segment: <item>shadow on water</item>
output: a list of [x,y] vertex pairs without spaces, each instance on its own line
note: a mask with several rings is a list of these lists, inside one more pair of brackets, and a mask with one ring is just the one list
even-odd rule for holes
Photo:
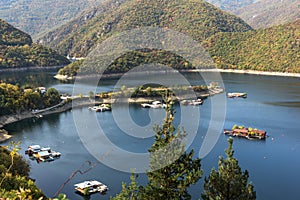
[[14,72],[1,72],[0,75],[0,80],[3,82],[12,84],[16,84],[22,86],[30,85],[31,86],[36,87],[49,85],[56,81],[53,77],[58,69],[47,69],[45,70],[23,71],[19,72],[20,71]]
[[264,102],[264,104],[276,106],[289,107],[300,108],[300,101],[279,101],[277,102]]
[[46,125],[53,127],[55,127],[60,121],[60,115],[59,113],[57,114],[53,114],[39,118],[33,118],[25,119],[21,121],[14,123],[9,124],[5,126],[5,128],[10,134],[14,134],[16,132],[22,132],[22,131],[26,132],[30,132],[34,129],[41,129]]

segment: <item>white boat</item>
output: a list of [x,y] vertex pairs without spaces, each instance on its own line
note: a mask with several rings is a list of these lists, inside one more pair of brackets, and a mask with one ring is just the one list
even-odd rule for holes
[[102,104],[98,106],[89,107],[89,109],[94,111],[97,112],[101,112],[110,111],[111,109],[109,105],[105,104]]
[[92,181],[86,181],[79,183],[75,184],[74,186],[76,191],[77,191],[84,195],[87,195],[98,192],[102,193],[106,192],[109,188],[107,186],[100,182],[95,180],[90,180]]
[[182,100],[180,103],[183,105],[194,105],[192,106],[202,105],[203,102],[202,99],[198,99],[196,100]]
[[41,151],[41,149],[40,145],[32,145],[30,146],[29,146],[27,150],[26,149],[25,154],[27,154],[31,155],[40,151]]
[[150,104],[146,103],[141,104],[142,107],[147,108],[166,108],[166,104],[164,104],[159,101],[155,101]]
[[234,93],[229,93],[227,94],[228,98],[232,98],[236,97],[247,98],[247,93],[233,92]]

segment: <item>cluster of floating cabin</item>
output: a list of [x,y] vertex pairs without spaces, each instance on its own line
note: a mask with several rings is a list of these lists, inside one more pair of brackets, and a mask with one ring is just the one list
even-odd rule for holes
[[61,156],[61,153],[59,152],[54,151],[49,147],[42,147],[39,145],[32,145],[28,147],[28,148],[25,152],[25,154],[28,154],[31,158],[35,159],[39,162],[40,161],[44,162],[48,161],[52,161]]
[[250,140],[253,139],[257,139],[262,140],[266,138],[266,131],[262,130],[255,129],[242,127],[235,127],[231,129],[233,130],[224,129],[224,134],[235,137],[242,137]]
[[[61,153],[54,151],[49,147],[42,147],[39,145],[32,145],[28,147],[28,148],[25,152],[25,154],[28,154],[32,159],[36,159],[39,163],[41,161],[43,162],[52,161],[61,156]],[[83,195],[88,195],[99,192],[101,193],[105,193],[109,188],[107,186],[100,182],[95,180],[90,180],[92,181],[85,181],[74,185],[76,191]]]

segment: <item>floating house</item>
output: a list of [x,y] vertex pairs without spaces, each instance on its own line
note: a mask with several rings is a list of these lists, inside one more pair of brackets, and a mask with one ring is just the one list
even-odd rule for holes
[[262,130],[255,129],[242,127],[236,127],[231,130],[225,129],[224,130],[224,134],[229,135],[235,137],[242,137],[250,140],[253,139],[257,139],[262,140],[266,138],[266,131]]
[[60,154],[62,153],[54,151],[49,147],[42,147],[39,145],[32,145],[28,147],[28,148],[25,152],[25,154],[27,154],[34,159],[37,159],[35,160],[44,162],[48,161],[52,161],[56,159],[54,158],[58,158],[62,155]]
[[102,183],[98,181],[94,180],[90,180],[92,181],[86,181],[79,183],[75,184],[74,186],[76,191],[83,195],[87,195],[98,192],[103,193],[105,193],[108,189],[108,187]]

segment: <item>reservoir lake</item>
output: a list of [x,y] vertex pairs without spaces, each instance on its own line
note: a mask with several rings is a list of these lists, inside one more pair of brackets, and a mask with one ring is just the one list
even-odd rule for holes
[[[264,141],[251,141],[240,138],[234,138],[233,146],[234,154],[243,170],[247,169],[250,175],[249,179],[253,184],[259,200],[277,200],[285,199],[294,200],[299,199],[300,189],[300,79],[291,77],[262,76],[242,74],[221,73],[226,92],[247,92],[248,98],[226,99],[226,115],[223,128],[230,128],[235,124],[266,130],[269,137]],[[123,133],[114,120],[112,112],[94,113],[85,106],[61,113],[30,119],[8,125],[4,128],[14,137],[0,145],[9,145],[9,141],[21,141],[21,154],[29,161],[31,168],[30,177],[36,180],[37,186],[42,189],[48,197],[53,197],[60,187],[65,183],[61,193],[65,193],[70,200],[90,199],[108,199],[120,191],[122,182],[130,183],[130,173],[118,171],[107,166],[98,161],[85,147],[78,134],[74,117],[80,115],[84,122],[96,117],[106,135],[113,144],[129,152],[145,153],[154,141],[153,137],[145,138],[136,138]],[[12,83],[41,85],[47,87],[54,87],[62,93],[72,94],[74,83],[62,83],[52,78],[55,72],[37,72],[11,73],[1,72],[0,79]],[[183,116],[190,118],[185,125],[185,129],[196,124],[198,128],[195,137],[189,146],[188,150],[194,149],[197,157],[211,118],[211,99],[215,96],[205,99],[203,105],[196,107],[181,106],[175,103],[175,123],[179,125],[180,114],[183,109],[199,109],[200,121],[194,120],[195,116]],[[200,199],[204,177],[209,175],[211,168],[217,168],[218,159],[220,155],[225,156],[224,151],[227,147],[227,136],[221,134],[216,144],[210,153],[201,160],[201,167],[204,171],[204,175],[197,184],[190,187],[189,191],[194,199]],[[153,126],[161,123],[165,114],[162,109],[151,110],[143,108],[138,104],[130,104],[129,109],[131,119],[140,126]],[[52,162],[40,163],[30,160],[24,152],[27,147],[34,144],[39,144],[43,146],[50,146],[54,150],[62,153],[62,157]],[[106,184],[110,189],[105,195],[95,194],[86,199],[74,192],[74,184],[89,179],[96,179]],[[117,79],[100,81],[97,91],[108,91],[113,89]],[[185,76],[192,85],[204,84],[195,73],[186,73]],[[123,105],[113,106],[114,112],[122,116],[128,111]],[[147,178],[145,174],[139,174],[137,182],[142,185],[147,183]],[[102,147],[103,160],[110,158],[110,150]],[[92,126],[86,126],[87,136],[96,129]],[[122,159],[114,161],[119,165],[126,165]],[[79,169],[88,172],[74,174]],[[90,171],[88,162],[95,164]],[[90,87],[82,83],[82,87]],[[151,122],[151,117],[157,120]],[[94,146],[100,145],[95,142]]]

